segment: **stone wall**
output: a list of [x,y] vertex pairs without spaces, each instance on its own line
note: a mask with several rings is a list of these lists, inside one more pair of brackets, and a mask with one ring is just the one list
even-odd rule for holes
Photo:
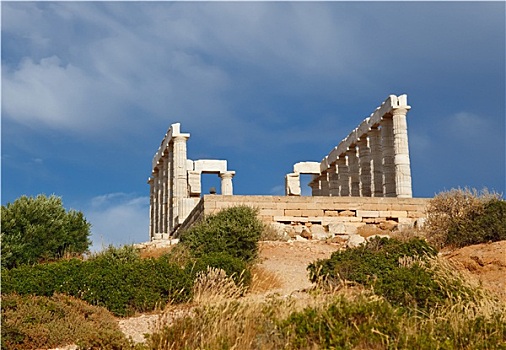
[[206,215],[212,214],[226,208],[241,205],[251,206],[259,210],[258,216],[263,222],[272,224],[274,228],[291,236],[298,234],[304,236],[304,232],[313,238],[321,238],[355,234],[365,227],[377,229],[378,233],[385,231],[400,230],[422,224],[425,216],[425,208],[429,199],[423,198],[355,197],[333,197],[265,196],[239,196],[206,195],[200,201],[176,234],[187,228],[192,224]]

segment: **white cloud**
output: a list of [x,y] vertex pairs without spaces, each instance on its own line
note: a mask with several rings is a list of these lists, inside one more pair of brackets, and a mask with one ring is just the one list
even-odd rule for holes
[[149,197],[141,197],[130,194],[122,193],[112,193],[94,197],[91,199],[89,205],[83,211],[87,219],[92,225],[92,251],[98,251],[110,244],[119,245],[144,242],[149,240]]

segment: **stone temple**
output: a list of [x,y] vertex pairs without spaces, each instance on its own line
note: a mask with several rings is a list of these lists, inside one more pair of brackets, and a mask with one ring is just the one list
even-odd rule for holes
[[[294,164],[293,171],[285,176],[285,196],[234,196],[232,179],[236,172],[228,169],[227,161],[210,159],[194,160],[187,159],[187,144],[190,134],[181,132],[179,122],[171,125],[153,159],[151,175],[148,180],[150,188],[150,240],[166,240],[174,237],[204,216],[231,206],[248,205],[259,209],[259,219],[271,225],[282,234],[291,234],[304,230],[311,237],[324,239],[338,235],[354,235],[362,227],[367,225],[382,230],[386,227],[400,229],[422,223],[427,199],[412,197],[412,188],[406,116],[411,107],[407,103],[407,95],[391,95],[353,130],[319,162],[305,161]],[[221,179],[221,195],[201,195],[201,177],[203,173],[217,174]],[[311,197],[301,196],[300,174],[312,174]]]

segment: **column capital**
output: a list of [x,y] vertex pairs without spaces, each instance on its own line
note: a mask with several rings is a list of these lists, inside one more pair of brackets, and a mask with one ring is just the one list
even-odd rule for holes
[[395,116],[402,115],[406,115],[407,113],[411,108],[410,106],[401,106],[403,107],[393,108],[392,111],[392,115]]
[[188,134],[181,134],[179,135],[173,136],[172,140],[176,143],[177,142],[185,142],[189,139],[190,135]]
[[235,173],[235,171],[229,171],[225,172],[220,172],[219,177],[222,179],[230,179],[234,177]]

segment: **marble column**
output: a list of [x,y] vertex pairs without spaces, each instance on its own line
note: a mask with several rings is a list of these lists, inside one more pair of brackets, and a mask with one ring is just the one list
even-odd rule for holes
[[161,200],[160,187],[160,172],[158,168],[156,168],[156,171],[154,175],[155,205],[155,215],[154,224],[155,239],[158,239],[158,235],[160,234],[160,215],[161,207],[160,202],[161,204],[160,198]]
[[[316,174],[312,176],[312,180],[308,184],[311,189],[311,192],[312,196],[321,196],[321,188],[320,184],[319,175],[316,175]],[[301,194],[300,191],[300,179],[299,182],[299,195]]]
[[324,172],[320,174],[319,178],[320,186],[320,196],[328,196],[330,195],[329,180],[329,175],[326,170]]
[[349,196],[350,194],[349,180],[349,176],[347,160],[345,155],[340,155],[336,162],[337,166],[338,179],[339,187],[339,195],[342,196]]
[[226,172],[220,173],[219,175],[221,179],[221,194],[224,195],[233,195],[233,186],[232,179],[235,174],[235,171],[228,171]]
[[397,197],[402,198],[412,198],[412,190],[409,151],[408,144],[407,124],[406,117],[409,108],[398,108],[393,110],[393,137],[395,154],[394,158],[395,172],[395,184]]
[[371,194],[375,197],[383,197],[383,175],[382,156],[381,135],[380,131],[377,127],[373,127],[368,133],[369,139],[369,146],[371,151],[372,177],[371,186],[372,184]]
[[166,163],[165,156],[162,155],[159,162],[160,186],[161,197],[160,204],[161,208],[160,209],[160,226],[159,233],[166,233],[167,227],[166,223],[167,215],[167,178]]
[[368,141],[367,137],[364,136],[358,140],[359,157],[359,161],[360,183],[360,196],[371,197],[371,152]]
[[149,230],[149,234],[150,240],[153,240],[154,236],[154,211],[155,207],[154,194],[154,184],[153,177],[149,177],[148,179],[148,183],[150,188],[150,215]]
[[337,167],[336,163],[332,163],[327,170],[328,174],[329,190],[329,196],[339,196],[339,184],[337,171]]
[[174,220],[173,229],[177,224],[177,218],[179,214],[179,201],[184,198],[188,198],[187,177],[187,171],[186,167],[187,161],[187,150],[186,143],[189,136],[178,135],[173,138],[173,157],[174,167],[173,165],[174,172],[173,176],[174,182],[173,192]]
[[167,203],[167,233],[171,233],[174,226],[174,219],[175,221],[174,214],[174,159],[173,144],[169,143],[167,150],[167,161],[168,161],[167,165],[168,179],[167,184],[168,188]]
[[351,188],[350,195],[353,196],[360,196],[360,188],[359,167],[357,153],[355,145],[351,145],[346,153],[348,160],[349,173],[350,183],[350,190]]
[[383,156],[383,167],[384,181],[383,185],[384,189],[384,197],[396,197],[395,172],[394,155],[395,157],[394,140],[393,125],[393,121],[391,117],[384,117],[381,121],[382,150]]

